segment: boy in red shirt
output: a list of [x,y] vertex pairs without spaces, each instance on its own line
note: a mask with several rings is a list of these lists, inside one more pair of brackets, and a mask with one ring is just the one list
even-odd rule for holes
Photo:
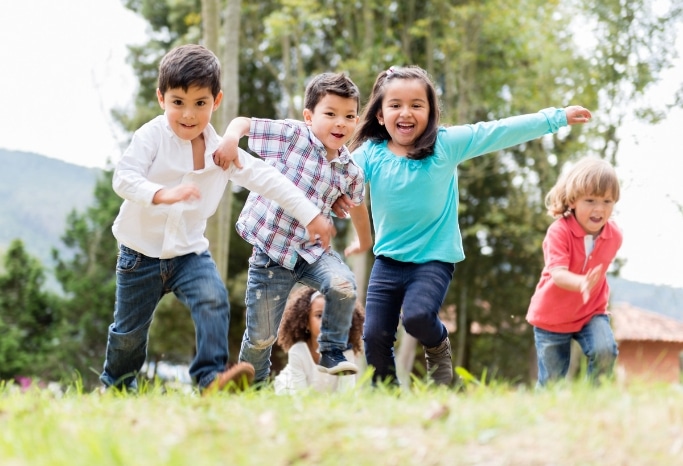
[[533,325],[538,364],[538,386],[544,386],[550,381],[563,378],[569,370],[571,339],[577,340],[588,359],[588,376],[593,379],[611,373],[618,352],[607,314],[609,291],[606,272],[622,243],[622,233],[610,218],[620,193],[619,182],[614,168],[602,159],[588,157],[581,160],[560,178],[547,195],[545,201],[548,213],[556,219],[549,227],[543,242],[544,267],[527,313],[527,321]]

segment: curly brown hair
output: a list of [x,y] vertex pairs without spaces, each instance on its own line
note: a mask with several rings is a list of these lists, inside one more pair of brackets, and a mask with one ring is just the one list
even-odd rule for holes
[[[296,343],[300,341],[307,341],[310,336],[310,332],[308,328],[311,299],[316,290],[306,286],[302,286],[291,293],[286,306],[278,333],[278,343],[286,353]],[[364,306],[357,299],[352,318],[352,323],[349,332],[349,341],[355,354],[361,353],[362,348],[362,329],[365,317]]]

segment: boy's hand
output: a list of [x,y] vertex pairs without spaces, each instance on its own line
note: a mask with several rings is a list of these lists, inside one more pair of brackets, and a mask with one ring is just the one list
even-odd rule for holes
[[331,208],[335,215],[339,218],[347,218],[349,214],[350,209],[354,207],[354,205],[351,201],[350,197],[346,194],[343,194],[335,201]]
[[585,275],[584,275],[580,285],[580,291],[581,291],[584,304],[587,303],[590,297],[590,293],[594,286],[598,283],[602,276],[602,267],[603,266],[599,265],[589,270]]
[[234,163],[237,168],[242,168],[242,165],[239,159],[238,144],[239,139],[230,138],[226,135],[222,140],[215,152],[214,150],[213,157],[214,163],[225,170],[229,168],[230,163]]
[[306,227],[312,242],[319,241],[325,250],[329,248],[331,239],[336,235],[336,230],[333,223],[327,218],[321,214],[318,214]]
[[592,117],[590,111],[580,106],[570,106],[565,108],[566,116],[568,124],[569,125],[584,123],[588,122]]
[[201,197],[201,193],[198,187],[188,184],[182,184],[172,188],[163,188],[156,192],[153,198],[153,204],[172,204],[183,201],[190,201],[199,200]]

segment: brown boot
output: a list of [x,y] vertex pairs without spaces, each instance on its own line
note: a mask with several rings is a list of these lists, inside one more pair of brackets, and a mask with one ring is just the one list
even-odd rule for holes
[[210,395],[218,391],[225,390],[233,392],[244,390],[250,385],[255,375],[255,369],[250,363],[244,362],[240,362],[225,371],[218,373],[215,378],[202,392],[202,396]]
[[426,365],[428,373],[436,385],[451,385],[454,377],[454,371],[453,371],[450,340],[447,336],[438,346],[431,348],[424,348],[425,351]]

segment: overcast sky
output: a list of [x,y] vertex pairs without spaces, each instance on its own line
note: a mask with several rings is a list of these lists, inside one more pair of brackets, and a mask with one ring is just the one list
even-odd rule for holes
[[[146,26],[143,20],[125,8],[120,0],[22,0],[4,3],[2,9],[3,23],[0,31],[0,84],[6,105],[0,115],[0,148],[33,152],[72,163],[92,167],[105,167],[108,160],[117,161],[127,136],[120,133],[110,117],[111,108],[132,106],[136,81],[126,61],[126,44],[144,43],[146,36]],[[617,170],[622,180],[622,200],[617,204],[614,217],[624,231],[625,241],[619,255],[628,261],[621,274],[626,279],[647,283],[665,284],[683,287],[683,212],[678,211],[677,204],[683,204],[683,185],[680,167],[682,158],[680,136],[683,126],[683,111],[677,110],[665,123],[649,127],[629,121],[621,130],[622,139]],[[665,82],[648,96],[652,102],[662,104],[670,99],[683,75],[683,65],[679,62],[677,68],[666,74]],[[683,40],[679,37],[676,48],[683,52]]]

